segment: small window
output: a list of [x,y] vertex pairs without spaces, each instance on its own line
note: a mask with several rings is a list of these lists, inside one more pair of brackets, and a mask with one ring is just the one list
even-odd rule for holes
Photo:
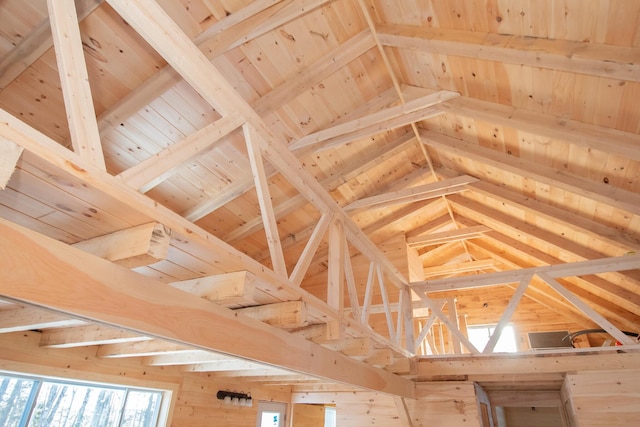
[[285,415],[287,407],[286,403],[260,401],[258,404],[258,412],[257,427],[285,427]]
[[135,389],[110,385],[52,380],[43,378],[21,377],[10,375],[0,375],[0,425],[7,427],[47,427],[51,426],[70,427],[157,427],[163,392],[156,390]]
[[[486,325],[482,326],[468,326],[468,336],[470,341],[478,350],[483,351],[495,329],[495,325]],[[502,333],[494,349],[494,352],[508,352],[510,353],[518,351],[517,343],[515,337],[515,333],[512,326],[505,326],[502,331]]]

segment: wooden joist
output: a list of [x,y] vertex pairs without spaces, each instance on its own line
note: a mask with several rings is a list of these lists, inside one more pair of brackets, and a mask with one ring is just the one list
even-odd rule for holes
[[35,307],[29,306],[18,307],[0,310],[0,333],[5,333],[21,331],[55,328],[60,328],[84,325],[86,322],[69,316]]
[[96,357],[103,358],[117,358],[138,357],[173,354],[189,353],[195,350],[192,347],[157,339],[134,342],[118,343],[106,344],[100,345],[96,353]]
[[162,260],[166,259],[171,239],[171,230],[156,222],[149,223],[116,232],[74,244],[75,247],[128,268],[133,268],[150,265]]
[[73,327],[50,329],[43,331],[40,342],[40,347],[59,348],[66,348],[119,343],[129,343],[149,340],[150,338],[135,332],[103,325],[86,325]]

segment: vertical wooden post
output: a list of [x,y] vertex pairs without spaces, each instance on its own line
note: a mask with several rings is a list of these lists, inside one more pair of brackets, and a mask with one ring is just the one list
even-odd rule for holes
[[[344,307],[344,260],[345,254],[343,225],[341,221],[337,219],[331,223],[329,230],[328,278],[327,295],[327,304],[331,307],[338,310],[340,319],[342,319]],[[327,325],[327,338],[330,340],[342,339],[343,331],[339,321],[330,321]]]

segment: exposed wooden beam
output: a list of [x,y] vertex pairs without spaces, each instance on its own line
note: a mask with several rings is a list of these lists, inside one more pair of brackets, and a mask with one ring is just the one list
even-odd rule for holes
[[590,241],[603,242],[618,247],[625,252],[640,251],[640,236],[631,235],[627,230],[617,229],[572,213],[562,209],[509,190],[499,185],[495,185],[482,180],[468,186],[469,192],[480,194],[500,203],[515,207],[529,215],[539,218],[543,218],[575,232],[586,235]]
[[[291,144],[289,148],[294,151],[313,146],[313,152],[333,147],[374,134],[415,122],[439,114],[432,107],[459,96],[457,92],[445,91],[438,91],[426,96],[415,99],[403,104],[387,108],[357,119],[330,127],[308,135]],[[418,114],[417,118],[413,113]]]
[[122,172],[118,176],[129,185],[143,192],[148,191],[168,178],[179,168],[196,157],[211,149],[226,136],[242,125],[243,121],[242,117],[238,115],[228,115],[191,134],[182,140],[166,148],[145,160]]
[[133,268],[150,265],[162,260],[166,259],[171,239],[171,230],[158,223],[152,222],[91,239],[76,243],[75,247],[128,268]]
[[368,31],[362,31],[317,60],[305,69],[293,76],[288,77],[284,82],[256,100],[253,106],[256,112],[260,115],[268,113],[286,104],[292,99],[341,69],[374,47],[374,42]]
[[409,237],[406,240],[408,245],[412,247],[427,246],[447,243],[456,241],[472,239],[482,237],[487,232],[491,230],[490,228],[482,225],[477,226],[462,228],[455,230],[437,233],[421,234]]
[[268,178],[265,172],[260,140],[261,136],[248,124],[244,124],[243,130],[256,191],[262,217],[273,270],[282,277],[288,277],[288,275],[275,215],[269,188]]
[[510,299],[508,304],[495,327],[493,332],[482,353],[492,353],[494,350],[498,342],[503,330],[507,325],[515,311],[518,305],[525,293],[530,283],[532,276],[525,276],[520,282],[514,293]]
[[323,238],[333,221],[333,215],[330,213],[325,213],[319,220],[314,229],[289,278],[296,286],[300,286],[318,248]]
[[[0,61],[0,91],[6,87],[47,51],[53,46],[53,42],[49,18],[47,17],[16,46],[6,55]],[[75,3],[77,14],[77,19],[79,22],[89,15],[102,4],[103,0],[76,0]]]
[[640,216],[640,196],[636,193],[609,185],[584,178],[506,154],[430,131],[423,130],[421,134],[426,144],[434,148],[454,153],[464,158],[471,159],[513,174],[531,179],[562,190],[625,210]]
[[[344,259],[347,255],[345,243],[342,221],[334,219],[329,226],[328,241],[328,268],[327,291],[327,304],[339,312],[341,319],[344,309],[344,274],[345,270],[344,265]],[[327,324],[327,339],[342,339],[344,335],[344,331],[340,322],[332,321]]]
[[411,283],[411,287],[417,291],[429,292],[466,289],[513,283],[519,283],[523,278],[533,274],[546,274],[552,278],[556,278],[572,276],[581,276],[616,271],[632,270],[640,268],[640,254],[569,263],[536,267],[471,276]]
[[[162,354],[143,357],[142,364],[150,366],[161,366],[184,365],[222,361],[237,360],[229,357],[229,356],[209,351],[199,350],[191,350],[191,351],[168,354]],[[243,364],[248,362],[242,360]]]
[[59,328],[84,325],[86,322],[69,316],[35,307],[29,306],[0,310],[0,333],[5,333],[40,329]]
[[[236,316],[232,311],[166,285],[4,220],[0,218],[0,267],[3,272],[0,282],[0,292],[4,298],[49,308],[60,312],[73,313],[80,318],[119,326],[138,333],[207,350],[218,351],[309,374],[405,397],[413,397],[415,390],[413,382],[349,358],[249,318]],[[276,345],[279,351],[264,351]]]
[[405,49],[411,49],[439,54],[466,57],[562,71],[636,82],[640,81],[640,64],[636,61],[640,54],[640,48],[598,44],[590,42],[583,42],[470,31],[391,24],[377,26],[380,41],[385,45]]
[[88,325],[46,330],[41,334],[40,347],[59,348],[66,348],[118,343],[129,343],[149,340],[150,338],[138,333],[105,325]]
[[184,366],[183,371],[188,372],[206,372],[229,371],[241,371],[264,370],[265,366],[250,361],[239,359],[227,359],[225,360],[220,360],[191,364]]
[[[290,286],[289,282],[278,277],[271,271],[253,259],[231,247],[174,212],[154,202],[112,176],[98,169],[51,139],[6,112],[0,109],[0,135],[25,148],[23,156],[28,158],[28,164],[35,164],[52,176],[63,176],[75,185],[96,191],[105,200],[118,206],[127,206],[130,218],[136,218],[140,221],[154,220],[168,226],[176,237],[174,244],[192,256],[198,257],[204,252],[209,253],[208,261],[202,260],[208,271],[219,271],[222,264],[227,271],[250,271],[260,279],[260,289],[271,303],[276,295],[281,300],[304,300],[315,313],[320,313],[323,318],[334,318],[338,315],[323,302],[307,293]],[[404,354],[406,350],[395,347],[385,338],[374,333],[368,327],[353,322],[350,327],[363,336],[371,336],[376,342],[394,347],[394,351]]]
[[[554,277],[548,272],[536,272],[537,276],[541,278],[545,282],[554,290],[584,313],[591,319],[621,343],[627,345],[633,345],[638,343],[630,337],[626,335],[605,318],[594,310],[575,295],[569,291],[556,281]],[[640,268],[640,256],[637,256],[636,268]]]
[[[253,24],[253,20],[260,20],[264,19],[261,15],[265,10],[270,9],[272,14],[276,9],[281,9],[282,0],[256,0],[242,8],[227,15],[222,19],[211,25],[194,39],[194,43],[198,45],[215,38],[219,38],[225,32],[233,33],[238,30],[232,31],[228,31],[239,24]],[[238,34],[233,34],[237,38]],[[225,37],[230,38],[226,34]]]
[[172,354],[195,351],[192,347],[157,339],[153,339],[145,341],[107,344],[101,345],[96,353],[96,357],[103,358],[116,358],[139,357]]
[[200,35],[194,41],[205,51],[221,51],[221,46],[226,50],[233,49],[270,31],[334,1],[335,0],[287,0],[283,2],[273,1],[273,6],[266,7],[263,1],[254,6],[248,5],[236,13],[242,13],[244,19],[232,18],[233,14],[229,15],[229,23],[215,24]]
[[[328,2],[330,0],[306,0],[299,2],[288,0],[285,9],[279,2],[263,10],[257,5],[250,4],[234,14],[227,16],[213,26],[211,31],[206,31],[197,37],[198,45],[209,61],[242,43],[248,42],[282,25],[303,15]],[[181,80],[180,74],[170,66],[166,66],[157,73],[98,117],[100,131],[104,132],[111,126],[117,126]],[[215,31],[224,28],[223,37],[215,37]],[[238,20],[238,13],[245,19]]]
[[18,161],[24,148],[4,138],[0,138],[0,190],[5,189],[16,167]]
[[466,97],[459,97],[439,106],[445,111],[484,121],[490,123],[511,128],[556,140],[561,140],[579,146],[621,156],[636,161],[640,161],[640,147],[637,143],[637,135],[615,129],[527,110]]
[[235,311],[244,315],[281,329],[290,329],[303,327],[307,325],[309,321],[306,305],[303,301],[288,301],[257,306],[238,309]]
[[[406,148],[410,144],[415,143],[413,138],[405,135],[377,149],[369,151],[348,162],[341,168],[319,182],[327,191],[331,192],[372,167],[396,155]],[[242,239],[261,229],[262,227],[262,220],[261,216],[257,216],[238,227],[230,232],[222,238],[226,242],[231,243]],[[273,207],[277,219],[283,217],[309,203],[307,198],[302,194],[298,194]],[[220,207],[217,205],[211,205],[213,207]]]
[[[493,257],[508,268],[519,269],[534,266],[561,265],[566,255],[550,256],[547,244],[554,246],[558,244],[536,228],[530,228],[518,222],[511,221],[508,228],[501,229],[505,234],[494,231],[487,233],[484,240],[470,242],[470,246],[484,256]],[[569,288],[574,293],[598,306],[600,310],[626,328],[634,329],[637,324],[637,316],[631,313],[639,313],[640,299],[634,291],[634,284],[630,283],[626,273],[611,273],[620,276],[615,283],[594,275],[575,277],[567,277],[562,280],[564,286]],[[586,328],[592,328],[597,326],[572,305],[555,293],[549,292],[547,286],[535,275],[525,296],[545,306],[562,313],[569,319]],[[544,245],[540,250],[528,243],[528,237],[533,235],[543,239]],[[588,254],[574,255],[571,251],[581,252],[572,247],[568,256],[579,259]],[[508,236],[514,232],[523,235],[524,242]],[[471,225],[470,221],[460,217],[460,223]],[[600,256],[594,250],[592,255]],[[493,217],[494,212],[486,212]],[[570,248],[568,243],[562,246]]]
[[58,68],[73,149],[82,157],[90,161],[101,169],[106,170],[93,102],[88,77],[74,0],[48,0],[47,3],[49,12]]
[[344,207],[346,211],[369,207],[381,208],[392,205],[432,199],[444,195],[454,194],[465,190],[466,185],[477,181],[477,178],[466,175],[428,184],[427,184],[369,197],[358,200]]
[[461,375],[481,381],[482,376],[493,375],[497,373],[510,376],[517,375],[528,375],[532,373],[538,375],[554,373],[562,374],[572,371],[577,371],[627,369],[640,369],[639,347],[635,345],[635,350],[628,349],[626,353],[620,353],[615,347],[583,349],[574,349],[578,351],[566,353],[550,351],[538,351],[534,354],[466,355],[441,357],[423,357],[418,360],[418,379],[424,381],[436,378],[454,377]]
[[177,282],[170,283],[172,286],[198,296],[205,299],[228,307],[252,305],[256,304],[256,276],[248,271],[239,271],[230,273],[209,276]]
[[423,271],[425,277],[458,273],[481,270],[495,267],[496,263],[494,259],[486,259],[484,260],[479,260],[460,263],[448,264],[432,267],[425,267]]

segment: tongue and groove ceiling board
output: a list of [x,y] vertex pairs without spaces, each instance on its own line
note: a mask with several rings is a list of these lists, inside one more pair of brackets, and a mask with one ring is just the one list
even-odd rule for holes
[[[163,0],[156,2],[179,28],[189,48],[198,49],[218,72],[187,68],[195,62],[154,49],[119,10],[121,1],[79,0],[75,2],[95,117],[81,117],[97,128],[107,175],[91,170],[90,179],[105,180],[99,185],[52,161],[55,156],[25,152],[18,162],[0,161],[0,177],[16,169],[0,194],[0,217],[69,245],[155,221],[174,229],[166,255],[155,263],[135,267],[134,272],[168,284],[247,269],[253,275],[252,294],[222,305],[230,308],[299,300],[310,306],[306,326],[322,324],[345,304],[347,316],[370,316],[371,337],[366,327],[347,327],[346,338],[372,338],[378,352],[401,331],[402,286],[398,290],[398,273],[405,283],[490,274],[502,271],[633,255],[640,249],[640,5],[636,0],[585,1],[473,1],[283,0],[279,1]],[[66,110],[46,1],[4,0],[0,7],[0,108],[40,133],[28,133],[31,139],[71,149],[74,145],[68,124],[79,119]],[[640,320],[640,266],[631,269],[557,279],[561,284],[619,329],[637,330]],[[597,322],[535,275],[512,319],[522,332],[592,328]],[[498,323],[519,280],[508,285],[428,293],[433,300],[457,299],[457,312],[470,325]],[[345,229],[346,244],[330,237],[337,220]],[[41,325],[64,326],[64,319],[42,314]],[[326,346],[322,331],[296,333]],[[257,126],[259,132],[249,153],[246,137]],[[254,375],[280,377],[284,371],[264,369]],[[464,176],[470,180],[458,188],[447,183]],[[390,343],[398,359],[403,340]],[[17,315],[16,307],[8,302],[4,308]],[[8,321],[5,332],[20,328]],[[432,195],[418,190],[439,187]],[[203,94],[203,86],[221,90]],[[367,303],[372,313],[359,313]],[[339,262],[342,252],[352,260]]]

